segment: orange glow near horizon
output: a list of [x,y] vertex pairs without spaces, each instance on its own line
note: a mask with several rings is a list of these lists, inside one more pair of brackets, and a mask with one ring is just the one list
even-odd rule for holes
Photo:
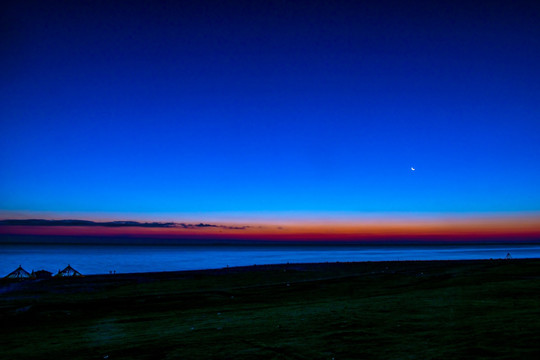
[[497,215],[477,215],[416,216],[406,215],[389,216],[344,216],[322,217],[296,216],[277,218],[255,218],[240,220],[217,218],[213,222],[209,215],[202,222],[214,226],[196,227],[202,221],[174,221],[178,223],[193,224],[186,228],[179,226],[170,228],[82,226],[49,226],[5,225],[0,228],[0,234],[11,235],[80,236],[109,237],[131,237],[185,239],[230,239],[250,241],[301,241],[356,242],[393,240],[424,241],[444,241],[505,239],[509,241],[532,240],[540,240],[540,218],[539,214]]

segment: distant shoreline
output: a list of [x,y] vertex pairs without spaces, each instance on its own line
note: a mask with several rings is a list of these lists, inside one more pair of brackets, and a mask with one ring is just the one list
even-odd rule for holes
[[196,244],[168,244],[130,243],[124,244],[114,244],[30,243],[0,244],[0,251],[3,255],[3,260],[0,266],[0,277],[9,274],[20,265],[28,272],[40,270],[55,271],[70,264],[77,270],[84,274],[107,274],[111,272],[121,273],[210,269],[217,269],[229,266],[247,266],[255,264],[316,263],[349,262],[455,260],[522,258],[540,258],[540,244],[499,243],[493,244],[455,244],[451,243],[439,244],[422,243],[418,244],[292,244],[288,243]]

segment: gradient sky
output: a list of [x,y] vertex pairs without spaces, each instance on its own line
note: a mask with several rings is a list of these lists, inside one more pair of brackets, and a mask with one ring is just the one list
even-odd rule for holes
[[528,1],[414,1],[365,1],[6,1],[1,4],[0,109],[0,214],[2,218],[31,216],[105,218],[159,218],[250,216],[293,213],[301,217],[347,214],[426,214],[539,214],[540,206],[540,3]]

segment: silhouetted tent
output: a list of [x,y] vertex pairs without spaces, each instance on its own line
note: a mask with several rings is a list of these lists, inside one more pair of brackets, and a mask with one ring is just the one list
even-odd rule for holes
[[5,278],[10,279],[28,279],[31,277],[30,273],[29,273],[20,266],[18,268],[6,276]]
[[32,272],[33,277],[37,279],[45,279],[50,278],[52,277],[52,273],[48,271],[44,270],[38,270],[40,271]]
[[507,259],[512,259],[512,257],[510,253],[507,253],[506,258]]
[[63,277],[79,276],[83,276],[81,273],[74,269],[69,265],[65,268],[65,269],[59,272],[56,276]]

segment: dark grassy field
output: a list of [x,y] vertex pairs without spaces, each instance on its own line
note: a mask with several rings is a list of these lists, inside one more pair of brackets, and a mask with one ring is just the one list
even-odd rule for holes
[[333,359],[422,359],[465,358],[538,359],[540,355],[540,260],[498,260],[494,261],[439,261],[277,265],[188,272],[95,276],[73,279],[57,279],[0,284],[0,359]]

